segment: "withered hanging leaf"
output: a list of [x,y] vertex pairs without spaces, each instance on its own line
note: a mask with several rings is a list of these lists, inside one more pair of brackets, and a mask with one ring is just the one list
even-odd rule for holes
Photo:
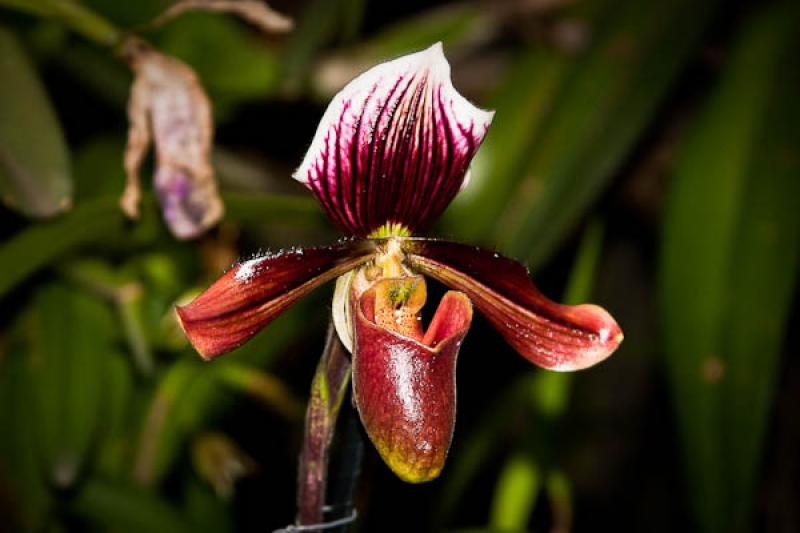
[[212,111],[209,99],[192,69],[178,60],[160,53],[139,40],[131,40],[126,46],[126,55],[135,75],[131,90],[128,111],[130,124],[125,156],[127,183],[121,201],[122,210],[133,219],[137,216],[140,191],[138,172],[152,138],[155,144],[156,158],[154,188],[161,204],[164,219],[175,237],[186,239],[196,237],[221,220],[224,209],[218,191],[210,161],[213,132]]
[[274,10],[267,4],[259,0],[179,0],[153,21],[154,26],[163,24],[188,11],[198,10],[233,13],[265,32],[283,33],[291,30],[294,24],[292,19]]

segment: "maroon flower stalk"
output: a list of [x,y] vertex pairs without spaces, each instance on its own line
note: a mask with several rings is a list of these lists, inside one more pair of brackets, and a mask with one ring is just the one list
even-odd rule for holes
[[[455,368],[458,350],[470,326],[474,305],[521,356],[546,369],[568,371],[586,368],[608,357],[623,339],[619,326],[605,310],[594,305],[567,306],[550,301],[531,283],[526,267],[494,252],[452,242],[411,236],[428,228],[467,183],[469,164],[486,133],[494,114],[476,108],[454,90],[441,45],[376,66],[349,83],[331,102],[295,178],[310,189],[330,218],[353,238],[329,246],[268,255],[238,264],[191,303],[176,310],[187,336],[207,360],[242,345],[296,300],[329,280],[338,278],[333,308],[334,322],[342,343],[352,354],[353,398],[369,437],[388,466],[403,480],[421,483],[435,478],[443,467],[452,437],[456,406]],[[426,328],[421,313],[427,297],[425,275],[453,289],[443,297]]]

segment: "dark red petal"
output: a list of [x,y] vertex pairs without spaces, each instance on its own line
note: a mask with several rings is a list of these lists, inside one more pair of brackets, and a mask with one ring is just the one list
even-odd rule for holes
[[190,303],[176,308],[180,322],[190,341],[204,358],[209,359],[238,347],[257,333],[280,313],[313,289],[371,259],[375,246],[367,241],[350,240],[326,247],[289,250],[256,258],[240,263],[222,276],[203,293]]
[[538,366],[554,370],[567,371],[582,369],[601,361],[613,353],[623,338],[621,330],[610,314],[598,306],[589,304],[570,306],[556,303],[546,298],[531,282],[527,269],[522,265],[497,253],[470,246],[444,241],[420,239],[404,239],[403,248],[412,266],[448,286],[466,293],[477,307],[512,346],[522,355]]
[[353,80],[333,99],[322,119],[310,148],[294,177],[311,189],[333,221],[350,234],[365,236],[386,223],[398,223],[413,231],[425,228],[441,213],[463,186],[470,162],[486,134],[493,114],[474,107],[452,87],[450,69],[439,43],[429,49],[378,65]]
[[370,297],[369,291],[363,296],[354,313],[353,390],[356,404],[362,421],[371,440],[388,466],[403,480],[416,483],[428,481],[437,477],[444,464],[453,434],[456,404],[455,368],[458,351],[471,323],[472,307],[468,298],[462,293],[451,291],[444,296],[431,324],[430,346],[375,324],[364,313]]

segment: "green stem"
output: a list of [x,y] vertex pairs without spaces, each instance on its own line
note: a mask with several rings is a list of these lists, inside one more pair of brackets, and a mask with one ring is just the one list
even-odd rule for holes
[[85,261],[70,262],[59,268],[60,272],[67,278],[96,294],[110,303],[115,309],[122,325],[136,367],[143,376],[151,376],[155,366],[153,356],[142,319],[140,308],[144,291],[140,282],[128,279],[121,279],[117,276],[103,264],[89,260]]
[[322,523],[328,472],[329,451],[335,428],[337,417],[350,380],[351,365],[346,350],[340,341],[332,323],[328,329],[326,344],[312,382],[311,393],[306,413],[304,440],[299,462],[297,500],[298,513],[296,523],[300,526]]
[[0,6],[24,12],[35,16],[56,18],[73,31],[102,46],[113,47],[117,46],[122,40],[124,33],[107,20],[78,2],[71,0],[0,0]]
[[[339,424],[340,430],[339,445],[334,447],[335,455],[332,462],[334,466],[329,485],[330,489],[327,504],[329,510],[342,518],[354,516],[355,498],[359,482],[363,457],[364,441],[360,418],[355,409],[345,409],[344,420]],[[348,529],[348,525],[344,523],[341,527],[331,527],[329,533],[345,533]]]

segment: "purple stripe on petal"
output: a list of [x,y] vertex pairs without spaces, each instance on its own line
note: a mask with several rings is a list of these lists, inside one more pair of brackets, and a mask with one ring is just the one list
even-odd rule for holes
[[332,220],[350,234],[364,236],[388,222],[402,224],[412,231],[425,229],[436,219],[463,187],[469,164],[481,143],[494,114],[477,108],[455,91],[450,78],[450,68],[443,54],[441,44],[437,43],[426,50],[378,65],[356,78],[335,96],[325,113],[303,162],[293,176],[312,191]]
[[373,257],[374,245],[367,241],[348,240],[326,247],[290,250],[258,257],[238,264],[222,276],[204,292],[189,304],[176,308],[179,320],[191,343],[204,358],[209,359],[238,347],[252,337],[283,311],[303,296],[324,283],[368,261]]
[[445,241],[425,239],[403,239],[402,247],[411,266],[452,288],[466,293],[475,305],[518,352],[533,363],[552,370],[567,371],[582,369],[602,361],[616,350],[623,337],[621,329],[608,312],[598,306],[589,304],[571,306],[556,303],[546,298],[532,283],[524,266],[497,253],[470,246]]

